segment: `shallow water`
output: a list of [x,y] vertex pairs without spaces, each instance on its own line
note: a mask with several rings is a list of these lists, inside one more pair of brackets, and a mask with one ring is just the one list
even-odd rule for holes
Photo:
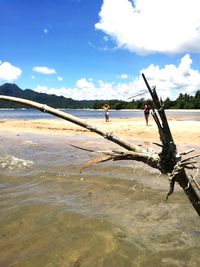
[[[0,119],[17,119],[21,120],[44,119],[51,119],[55,118],[52,114],[44,113],[38,110],[34,109],[0,109]],[[199,121],[200,119],[200,110],[166,110],[166,114],[170,120],[175,118],[179,120],[190,120]],[[78,109],[64,109],[63,111],[75,116],[86,119],[87,118],[104,118],[104,113],[102,110]],[[132,118],[143,118],[144,116],[143,110],[110,110],[110,118],[125,118],[123,119]]]
[[88,148],[104,148],[108,141],[97,138],[35,135],[24,133],[17,135],[1,131],[0,157],[0,267],[15,266],[24,267],[65,266],[80,267],[103,266],[107,267],[152,266],[200,266],[199,252],[200,248],[200,220],[182,191],[177,186],[175,192],[166,204],[164,200],[168,189],[168,179],[144,164],[127,161],[121,162],[107,162],[94,165],[80,173],[80,166],[99,155],[76,149],[68,144],[73,144]]

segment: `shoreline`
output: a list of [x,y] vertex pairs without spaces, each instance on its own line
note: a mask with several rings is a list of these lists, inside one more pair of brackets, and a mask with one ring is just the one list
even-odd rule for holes
[[[18,134],[23,132],[35,134],[44,134],[51,135],[55,134],[57,135],[97,137],[99,135],[84,128],[67,121],[60,119],[54,118],[56,119],[44,119],[22,120],[0,120],[1,132],[7,131]],[[156,124],[151,118],[149,122],[149,126],[146,126],[145,123],[144,118],[132,118],[130,119],[114,118],[107,122],[103,119],[84,119],[84,121],[102,130],[111,132],[115,135],[126,140],[130,140],[137,141],[141,142],[160,143],[159,136]],[[169,124],[174,140],[177,145],[189,145],[200,146],[200,121],[184,120],[185,121],[176,118],[168,119]]]
[[[200,112],[200,109],[165,109],[165,111],[171,111],[176,112],[174,111],[181,112]],[[102,111],[102,109],[98,109],[84,108],[79,108],[75,109],[71,108],[57,108],[55,109],[64,110],[93,110]],[[0,108],[0,112],[2,110],[24,110],[35,109],[30,107],[26,107],[28,108]],[[117,110],[115,109],[111,109],[109,110],[116,111],[140,111],[142,110],[143,112],[143,109],[121,109]]]

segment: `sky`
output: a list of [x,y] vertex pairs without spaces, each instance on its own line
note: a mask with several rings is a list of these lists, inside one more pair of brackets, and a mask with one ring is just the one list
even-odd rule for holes
[[141,74],[144,73],[150,85],[156,87],[159,95],[164,99],[168,97],[174,99],[181,93],[187,93],[193,96],[200,86],[200,0],[194,0],[51,0],[0,0],[0,85],[7,82],[16,84],[22,89],[29,89],[50,94],[60,95],[78,100],[103,100],[118,99],[128,101],[142,97],[149,98],[148,93],[137,97],[135,95],[147,92],[146,87]]

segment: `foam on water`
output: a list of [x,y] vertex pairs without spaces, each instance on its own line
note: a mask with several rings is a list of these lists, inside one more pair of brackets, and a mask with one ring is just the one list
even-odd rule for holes
[[2,170],[6,170],[8,171],[20,169],[25,169],[29,168],[33,166],[33,162],[28,160],[21,159],[10,155],[5,156],[1,157],[0,158],[0,167]]

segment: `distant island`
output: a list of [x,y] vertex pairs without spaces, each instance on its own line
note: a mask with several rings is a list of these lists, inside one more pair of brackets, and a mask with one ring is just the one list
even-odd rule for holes
[[[138,100],[133,100],[129,102],[120,100],[75,100],[71,98],[66,98],[62,96],[59,96],[42,93],[35,92],[34,90],[28,89],[23,90],[15,84],[6,83],[0,86],[0,94],[3,95],[17,97],[26,99],[42,103],[55,108],[70,109],[101,109],[105,102],[109,104],[110,108],[118,110],[123,109],[142,109],[145,102],[151,101],[146,99],[142,98]],[[200,109],[200,91],[199,89],[193,97],[189,95],[180,93],[176,100],[171,100],[168,98],[164,101],[165,109]],[[26,106],[24,106],[10,102],[2,101],[0,103],[0,108],[22,108]]]

